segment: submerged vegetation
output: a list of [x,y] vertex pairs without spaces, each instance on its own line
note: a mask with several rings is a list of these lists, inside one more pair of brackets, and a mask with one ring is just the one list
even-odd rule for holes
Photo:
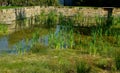
[[[20,30],[18,30],[10,34],[9,35],[9,45],[11,46],[17,43],[17,54],[4,54],[0,55],[0,72],[5,73],[119,73],[120,69],[120,56],[119,58],[120,52],[120,22],[119,17],[117,17],[113,16],[113,21],[112,23],[114,24],[111,28],[106,31],[104,31],[104,27],[102,26],[106,24],[106,17],[97,16],[93,17],[87,17],[82,15],[82,13],[79,13],[73,16],[69,16],[69,17],[62,14],[58,14],[54,11],[49,12],[51,13],[46,14],[42,11],[40,15],[36,15],[35,17],[28,18],[28,21],[27,21],[23,19],[22,23],[21,25],[21,21],[17,22],[16,26],[19,26],[15,29],[20,28]],[[6,33],[8,28],[4,25],[0,25],[0,33],[2,32]],[[22,40],[26,41],[24,42],[27,46],[28,49],[29,45],[30,47],[28,50],[27,48],[17,42],[21,41]],[[28,25],[31,27],[26,27],[26,25]],[[30,44],[28,43],[32,41]]]

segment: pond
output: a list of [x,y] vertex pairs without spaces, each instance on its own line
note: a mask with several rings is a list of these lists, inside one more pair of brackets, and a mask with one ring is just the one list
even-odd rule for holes
[[72,29],[71,28],[64,26],[57,25],[56,28],[55,32],[54,33],[50,33],[46,35],[38,36],[37,33],[34,34],[31,39],[27,40],[24,38],[21,40],[17,42],[11,46],[10,47],[9,39],[9,35],[5,36],[1,38],[0,39],[0,54],[5,53],[13,54],[17,54],[21,52],[24,53],[22,52],[26,52],[32,48],[35,43],[45,44],[43,45],[48,46],[52,48],[68,48],[68,46],[72,46],[73,44],[73,39],[74,41],[72,33],[73,35],[73,32],[72,31],[68,32],[66,31],[68,30]]

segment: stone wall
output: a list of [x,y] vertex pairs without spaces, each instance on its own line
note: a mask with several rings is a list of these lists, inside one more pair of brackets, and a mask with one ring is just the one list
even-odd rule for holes
[[[106,11],[102,8],[90,8],[86,7],[88,8],[82,7],[84,8],[78,7],[45,7],[36,6],[32,7],[26,7],[16,8],[4,9],[0,10],[0,23],[2,23],[13,24],[13,23],[17,18],[20,14],[23,18],[25,17],[29,17],[33,16],[38,15],[43,11],[46,13],[50,12],[52,10],[56,11],[58,14],[61,13],[63,13],[63,15],[70,16],[71,16],[78,13],[82,13],[83,15],[92,16],[96,15],[105,16],[107,15],[107,11]],[[113,15],[120,15],[120,10],[118,9],[114,9],[113,13],[115,14]]]

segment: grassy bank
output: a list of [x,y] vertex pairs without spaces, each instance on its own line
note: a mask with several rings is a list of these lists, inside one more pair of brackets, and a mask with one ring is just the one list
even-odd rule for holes
[[[39,52],[30,52],[23,55],[6,55],[0,56],[0,69],[1,73],[34,73],[32,72],[37,73],[120,73],[116,69],[114,60],[111,58],[107,58],[103,57],[96,55],[98,56],[93,56],[88,54],[84,54],[79,50],[74,50],[70,49],[64,50],[51,50],[46,47],[39,46]],[[34,49],[36,48],[35,46]]]
[[[104,72],[106,73],[113,72],[108,69],[106,68],[108,68],[112,65],[114,65],[113,61],[112,60],[108,58],[106,59],[102,57],[98,56],[96,56],[96,57],[85,54],[81,54],[79,53],[78,55],[78,51],[72,50],[48,50],[46,51],[45,51],[41,53],[36,54],[34,53],[29,53],[22,55],[17,56],[15,55],[5,55],[1,57],[0,58],[1,58],[0,63],[0,71],[3,73],[34,73],[32,72],[37,73],[82,73],[80,72],[85,73],[104,73]],[[82,72],[82,71],[86,71],[87,72]],[[110,65],[109,67],[109,63],[111,63]],[[114,71],[114,66],[113,69]],[[45,47],[44,49],[46,49]],[[103,63],[102,61],[103,59]],[[104,67],[105,65],[105,69]]]

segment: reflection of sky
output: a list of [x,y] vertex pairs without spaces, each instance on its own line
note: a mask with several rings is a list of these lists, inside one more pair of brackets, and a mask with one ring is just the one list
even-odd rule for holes
[[27,50],[31,47],[27,46],[33,44],[31,43],[33,42],[29,41],[28,45],[26,45],[25,40],[21,40],[21,41],[15,44],[11,47],[9,47],[8,38],[9,37],[2,37],[4,38],[0,38],[0,53],[4,52],[9,53],[17,53],[19,51],[17,50],[18,46],[21,50],[22,51],[24,51],[25,48]]
[[7,49],[8,49],[8,38],[6,37],[2,37],[4,38],[0,38],[0,50]]

